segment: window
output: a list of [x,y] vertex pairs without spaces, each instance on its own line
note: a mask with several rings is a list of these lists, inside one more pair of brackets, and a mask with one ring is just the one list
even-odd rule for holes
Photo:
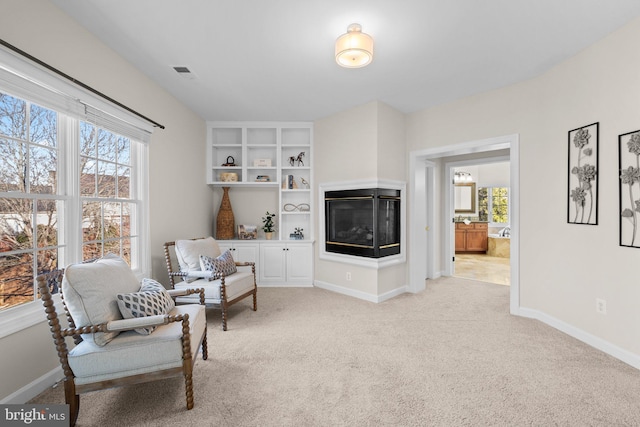
[[139,190],[145,186],[136,181],[146,151],[143,144],[114,133],[94,123],[89,123],[37,105],[27,100],[0,92],[0,314],[35,301],[38,297],[35,287],[35,276],[70,263],[100,257],[107,253],[114,253],[122,257],[135,269],[144,265],[139,234],[141,215],[145,210],[142,194]]
[[509,224],[509,189],[505,187],[481,187],[478,191],[479,213],[479,221],[487,221],[491,223],[504,224]]
[[80,122],[80,195],[82,206],[82,251],[84,260],[100,257],[107,253],[114,253],[122,257],[130,264],[132,263],[131,254],[132,239],[138,239],[132,235],[131,216],[135,217],[136,203],[132,198],[131,183],[132,170],[131,155],[131,140],[125,138],[86,122]]
[[59,252],[58,222],[60,218],[58,211],[63,198],[58,190],[57,177],[59,152],[57,137],[58,113],[0,92],[0,310],[31,302],[36,298],[33,282],[36,275],[57,268]]

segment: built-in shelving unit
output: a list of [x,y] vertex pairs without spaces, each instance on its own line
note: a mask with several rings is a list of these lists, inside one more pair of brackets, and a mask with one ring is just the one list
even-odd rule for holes
[[[313,124],[308,122],[212,122],[207,122],[207,183],[212,186],[247,187],[264,188],[265,191],[277,191],[279,207],[278,212],[278,233],[277,240],[312,245],[313,239],[312,229],[314,210],[314,201],[312,196],[313,174]],[[290,239],[290,234],[296,229],[301,229],[304,236],[303,240]],[[224,181],[221,174],[236,173],[237,181]],[[236,166],[222,166],[231,162],[230,156]],[[308,263],[313,262],[312,254]],[[263,242],[259,242],[260,250]],[[281,252],[286,254],[286,249]],[[262,215],[261,211],[256,215]]]

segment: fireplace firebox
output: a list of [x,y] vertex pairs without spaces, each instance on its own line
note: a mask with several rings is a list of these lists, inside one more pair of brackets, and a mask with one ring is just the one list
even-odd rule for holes
[[380,258],[400,253],[400,204],[401,198],[400,190],[374,188],[366,189],[331,191],[325,192],[325,250],[329,252],[373,258]]

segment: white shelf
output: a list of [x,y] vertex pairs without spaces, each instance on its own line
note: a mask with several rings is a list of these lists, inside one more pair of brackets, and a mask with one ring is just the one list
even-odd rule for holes
[[[311,189],[303,188],[302,179],[313,186],[313,125],[309,122],[207,122],[207,158],[208,170],[207,183],[213,187],[227,186],[232,187],[251,187],[278,192],[278,210],[276,241],[287,242],[307,242],[311,239],[292,241],[288,236],[297,228],[302,228],[313,238],[311,231],[313,223],[314,205]],[[310,210],[302,212],[284,212],[284,204],[300,205],[304,203],[310,206]],[[225,182],[219,180],[220,173],[233,172],[238,174],[238,182]],[[299,188],[295,189],[282,188],[282,184],[287,175],[292,175]],[[305,166],[289,165],[290,156],[296,158],[303,151],[302,161]],[[254,166],[254,160],[270,160],[272,166]],[[233,157],[236,167],[225,167],[221,165],[227,162],[229,156]],[[272,181],[266,182],[255,181],[258,175],[268,175]],[[255,215],[258,217],[264,213],[261,207],[256,207]]]

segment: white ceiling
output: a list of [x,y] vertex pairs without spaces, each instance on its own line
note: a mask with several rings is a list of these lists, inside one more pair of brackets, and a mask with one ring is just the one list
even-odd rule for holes
[[[640,14],[640,0],[230,0],[51,0],[109,46],[206,120],[257,120],[312,121],[378,99],[405,114],[477,93],[501,87],[537,76],[615,30]],[[334,41],[353,22],[361,23],[363,30],[374,38],[374,62],[364,69],[342,69],[334,61]],[[196,76],[191,80],[179,76],[172,66],[187,66]]]

